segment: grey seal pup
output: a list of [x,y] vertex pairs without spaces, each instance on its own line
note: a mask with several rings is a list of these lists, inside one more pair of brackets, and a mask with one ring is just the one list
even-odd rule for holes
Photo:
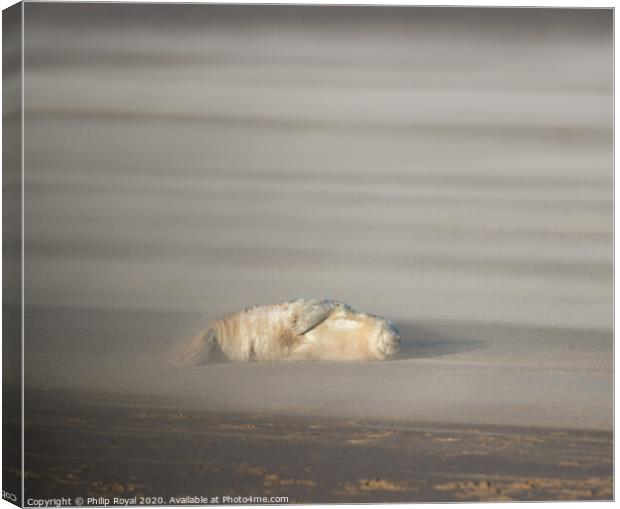
[[206,364],[215,357],[223,357],[227,360],[240,362],[261,361],[330,360],[342,361],[382,360],[397,354],[400,344],[400,336],[397,326],[390,320],[355,310],[343,302],[324,299],[300,299],[284,303],[250,307],[217,320],[207,329],[190,341],[177,357],[178,364],[186,366]]

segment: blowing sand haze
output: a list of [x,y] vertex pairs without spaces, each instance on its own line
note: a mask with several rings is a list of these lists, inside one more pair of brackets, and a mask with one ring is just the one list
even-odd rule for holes
[[614,10],[610,8],[501,8],[364,5],[186,3],[18,1],[3,12],[3,295],[3,497],[29,507],[68,498],[82,505],[188,504],[209,496],[209,505],[240,503],[223,497],[255,497],[261,505],[299,504],[406,503],[505,500],[614,499]]
[[389,320],[354,310],[344,302],[316,299],[301,299],[280,304],[250,307],[216,321],[205,331],[194,338],[180,353],[178,360],[181,365],[202,365],[218,356],[234,361],[319,360],[381,360],[393,355],[399,350],[400,338],[396,325]]

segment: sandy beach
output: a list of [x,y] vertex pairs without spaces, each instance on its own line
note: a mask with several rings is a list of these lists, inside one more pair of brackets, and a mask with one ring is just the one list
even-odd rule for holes
[[[289,496],[291,502],[323,502],[608,499],[612,497],[612,63],[611,15],[608,11],[248,7],[38,4],[26,5],[25,94],[25,281],[26,497],[234,495]],[[388,362],[355,363],[219,364],[182,370],[171,363],[180,346],[218,317],[250,305],[279,302],[301,297],[333,298],[395,321],[402,331],[402,353]]]
[[175,330],[200,322],[200,316],[168,313],[32,308],[27,370],[29,377],[26,409],[26,492],[33,497],[156,497],[166,503],[174,496],[287,496],[290,502],[380,502],[419,501],[610,499],[612,490],[611,373],[610,336],[603,332],[562,330],[464,324],[418,324],[403,328],[405,343],[398,359],[382,362],[350,363],[330,362],[219,364],[183,370],[170,363],[174,351],[168,340]]
[[33,308],[28,315],[28,343],[26,347],[28,382],[32,388],[66,389],[151,397],[162,396],[196,410],[291,413],[301,415],[382,418],[408,418],[420,421],[580,428],[610,431],[612,419],[612,362],[610,333],[596,330],[566,330],[492,324],[415,322],[411,324],[400,322],[403,339],[399,356],[393,360],[377,362],[224,363],[194,368],[178,368],[173,361],[182,344],[205,326],[203,317],[195,314],[68,308]]
[[28,433],[26,487],[28,495],[33,498],[100,497],[114,505],[114,498],[154,497],[161,506],[189,496],[220,497],[215,503],[225,503],[227,497],[287,497],[288,503],[353,502],[406,502],[542,500],[609,500],[612,496],[612,434],[605,432],[502,426],[451,425],[400,420],[345,419],[261,413],[228,413],[189,410],[186,406],[171,405],[162,398],[127,398],[114,395],[32,391],[27,396],[37,409],[26,421]]

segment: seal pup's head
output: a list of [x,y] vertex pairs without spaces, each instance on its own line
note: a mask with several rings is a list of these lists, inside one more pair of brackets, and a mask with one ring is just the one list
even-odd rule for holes
[[375,345],[374,345],[379,357],[383,359],[396,355],[399,351],[401,339],[399,331],[395,323],[390,320],[378,317],[374,317],[378,327],[378,333],[375,339]]

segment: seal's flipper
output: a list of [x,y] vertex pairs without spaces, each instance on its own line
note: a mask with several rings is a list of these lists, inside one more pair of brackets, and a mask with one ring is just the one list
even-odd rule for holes
[[308,332],[328,318],[336,306],[334,301],[314,299],[302,299],[291,303],[294,309],[292,319],[291,328],[295,334],[302,335]]

